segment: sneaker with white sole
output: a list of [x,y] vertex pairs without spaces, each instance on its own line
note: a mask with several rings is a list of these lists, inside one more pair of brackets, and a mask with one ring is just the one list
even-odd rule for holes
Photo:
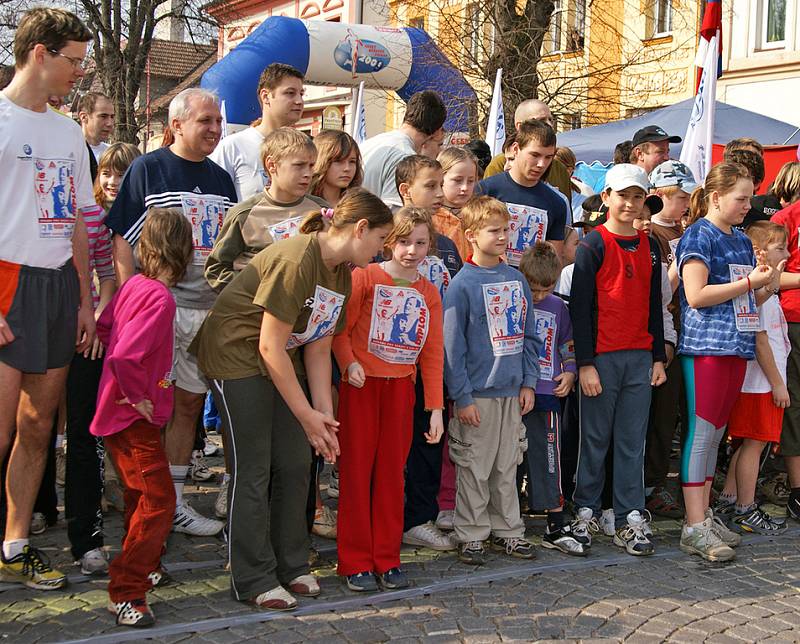
[[576,513],[576,517],[570,524],[572,533],[576,540],[580,542],[587,549],[591,547],[592,539],[592,534],[596,534],[600,531],[600,527],[593,515],[593,510],[588,507],[580,507]]
[[315,597],[321,594],[321,589],[317,577],[311,574],[305,574],[297,577],[288,582],[287,586],[290,591],[295,594],[306,597]]
[[738,547],[741,543],[742,537],[738,534],[729,528],[725,521],[722,517],[716,515],[711,508],[706,508],[705,515],[706,519],[711,519],[712,523],[712,527],[716,533],[725,544],[732,548]]
[[212,457],[218,455],[219,447],[212,441],[206,437],[204,440],[204,445],[202,450],[204,457]]
[[692,526],[684,524],[681,535],[680,544],[680,549],[689,554],[696,554],[709,561],[729,561],[735,558],[735,551],[722,540],[714,528],[714,524],[711,518],[706,518],[703,522]]
[[786,518],[777,519],[772,517],[765,511],[761,507],[756,505],[751,509],[740,514],[736,514],[732,519],[732,524],[744,532],[766,535],[779,535],[787,530]]
[[639,511],[633,510],[627,516],[627,523],[615,531],[613,542],[614,544],[625,549],[627,553],[636,556],[646,556],[654,554],[654,548],[653,544],[644,532],[646,523]]
[[312,533],[318,536],[329,539],[336,539],[337,535],[337,512],[329,507],[324,505],[315,510],[315,516],[312,528]]
[[450,551],[456,549],[456,545],[449,535],[445,535],[434,523],[429,521],[429,522],[416,526],[403,533],[402,539],[402,543],[409,545],[420,546],[439,551]]
[[210,469],[206,463],[203,454],[203,450],[193,450],[187,476],[197,482],[204,482],[213,478],[214,474]]
[[105,550],[101,548],[96,548],[86,552],[75,564],[80,566],[80,570],[81,574],[89,576],[95,575],[98,576],[108,574],[109,563],[108,556]]
[[599,520],[599,525],[601,530],[606,536],[613,537],[616,531],[615,526],[615,514],[613,508],[604,509]]
[[228,491],[230,479],[224,479],[221,485],[214,506],[214,512],[217,517],[221,519],[226,519],[228,512]]
[[285,589],[281,585],[271,590],[260,594],[250,601],[260,608],[270,610],[283,611],[294,610],[297,606],[297,600]]
[[587,556],[587,550],[583,544],[574,537],[570,523],[552,532],[546,532],[543,536],[541,545],[545,548],[558,550],[566,554],[576,556]]
[[51,567],[49,560],[43,552],[26,544],[20,553],[8,559],[0,553],[0,582],[19,583],[36,590],[57,590],[67,585],[67,576]]
[[224,528],[224,523],[215,519],[203,517],[184,500],[180,505],[176,506],[173,522],[173,532],[183,533],[195,536],[212,536],[217,534]]
[[436,527],[442,530],[450,531],[454,530],[454,510],[443,510],[438,513],[437,518],[435,522]]
[[29,531],[31,535],[39,535],[45,532],[47,528],[47,523],[46,518],[44,514],[40,512],[33,512],[31,516],[30,528]]
[[516,537],[502,537],[492,536],[490,540],[491,549],[503,552],[507,555],[517,558],[528,559],[534,559],[536,556],[533,545],[524,538]]
[[115,603],[110,603],[108,607],[110,612],[116,614],[116,623],[120,626],[127,626],[137,628],[142,628],[149,627],[155,624],[155,619],[152,612],[149,607],[145,598],[138,599]]

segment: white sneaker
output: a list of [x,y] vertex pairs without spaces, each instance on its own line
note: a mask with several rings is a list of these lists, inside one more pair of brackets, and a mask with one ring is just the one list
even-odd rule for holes
[[81,575],[103,575],[108,573],[109,564],[107,552],[101,548],[95,548],[85,553],[75,564],[80,566]]
[[441,530],[445,530],[450,531],[454,530],[454,510],[445,510],[439,512],[435,523],[436,527]]
[[599,523],[601,530],[606,536],[613,537],[615,534],[615,514],[613,509],[604,509],[600,518]]
[[223,529],[224,523],[214,519],[204,517],[195,510],[184,500],[180,505],[176,506],[173,522],[173,532],[178,532],[196,536],[210,536],[215,535]]
[[206,437],[204,440],[204,446],[202,450],[204,457],[210,457],[214,456],[218,454],[219,450],[218,446],[212,441]]
[[187,476],[197,482],[204,482],[214,477],[214,473],[209,468],[205,462],[203,454],[203,450],[193,450],[191,460],[187,474]]
[[33,512],[31,518],[30,526],[29,531],[31,535],[37,535],[41,534],[45,532],[47,528],[47,524],[46,519],[44,514],[40,512]]
[[424,524],[416,526],[403,533],[402,542],[405,544],[425,547],[439,551],[448,551],[456,549],[456,545],[448,534],[447,536],[430,521]]
[[228,510],[228,488],[230,479],[224,479],[216,499],[214,506],[214,511],[216,516],[221,519],[227,518]]
[[576,517],[570,524],[572,534],[580,544],[581,543],[585,549],[591,548],[592,534],[599,532],[600,528],[596,519],[594,518],[592,509],[588,507],[581,507],[577,509]]

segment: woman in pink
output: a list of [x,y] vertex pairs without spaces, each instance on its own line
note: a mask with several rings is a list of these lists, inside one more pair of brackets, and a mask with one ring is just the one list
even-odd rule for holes
[[179,210],[150,209],[137,248],[142,272],[126,282],[103,312],[97,323],[97,333],[107,350],[98,395],[96,415],[90,428],[91,434],[102,437],[125,490],[125,533],[121,553],[110,565],[109,609],[116,614],[116,624],[137,627],[151,626],[155,621],[144,595],[152,585],[149,575],[159,570],[162,547],[170,531],[175,507],[175,493],[160,435],[161,428],[170,418],[173,406],[173,392],[171,375],[175,302],[168,288],[182,279],[193,252],[191,226]]

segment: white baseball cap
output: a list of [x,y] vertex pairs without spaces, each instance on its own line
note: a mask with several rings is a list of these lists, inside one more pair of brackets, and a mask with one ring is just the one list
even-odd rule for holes
[[631,164],[616,164],[606,174],[605,179],[604,190],[609,189],[619,191],[634,186],[639,187],[647,193],[651,190],[651,185],[647,173],[641,167]]

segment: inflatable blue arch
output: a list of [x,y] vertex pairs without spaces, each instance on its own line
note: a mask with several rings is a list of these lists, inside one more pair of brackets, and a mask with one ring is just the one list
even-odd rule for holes
[[445,128],[449,131],[468,132],[469,107],[476,99],[474,90],[425,32],[421,29],[371,26],[307,20],[274,16],[267,19],[245,39],[203,75],[200,86],[216,91],[225,102],[228,122],[247,124],[262,114],[256,93],[259,76],[266,65],[277,62],[290,65],[303,72],[309,84],[341,86],[356,86],[363,80],[367,88],[394,90],[405,102],[416,92],[428,89],[438,91],[449,108]]

